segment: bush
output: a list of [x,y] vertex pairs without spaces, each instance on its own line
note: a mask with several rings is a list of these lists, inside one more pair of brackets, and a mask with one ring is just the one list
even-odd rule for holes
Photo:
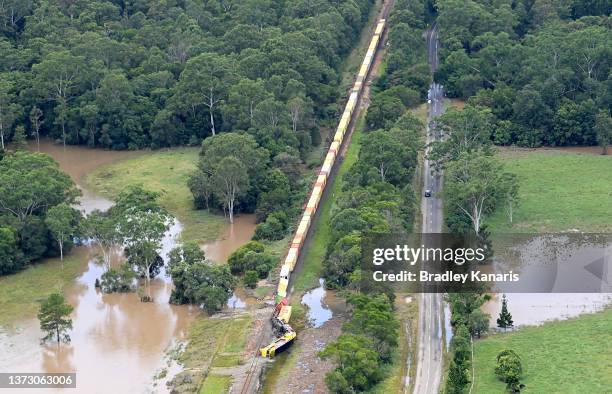
[[504,350],[497,355],[497,364],[495,370],[495,374],[503,381],[507,384],[507,389],[512,392],[520,392],[521,387],[520,380],[522,373],[522,366],[520,358],[513,350]]
[[259,224],[256,228],[255,233],[253,239],[258,240],[279,240],[285,237],[286,231],[286,223],[287,215],[283,212],[276,212],[269,215],[265,222]]
[[18,252],[16,232],[11,227],[0,227],[0,275],[3,275],[15,272],[21,268],[22,268],[22,264],[18,256]]
[[118,292],[123,293],[133,291],[134,287],[134,279],[136,278],[136,274],[128,263],[124,263],[118,268],[111,268],[101,276],[100,286],[103,292],[107,293]]
[[245,257],[248,252],[263,253],[265,249],[263,244],[259,242],[255,241],[250,241],[244,245],[236,250],[228,259],[228,264],[233,275],[241,274],[247,270],[245,266],[246,261]]
[[245,272],[244,281],[245,286],[253,289],[257,287],[257,283],[259,279],[259,275],[257,271],[249,270]]

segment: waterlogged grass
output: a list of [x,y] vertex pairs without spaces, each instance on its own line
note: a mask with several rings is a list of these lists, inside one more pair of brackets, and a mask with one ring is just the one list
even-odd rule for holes
[[[401,393],[405,393],[405,377],[409,374],[414,377],[415,363],[411,363],[409,372],[407,361],[409,356],[413,361],[416,357],[416,345],[415,340],[417,333],[418,307],[418,303],[413,296],[408,304],[406,301],[406,295],[402,294],[397,294],[395,305],[395,314],[400,324],[398,346],[392,361],[384,370],[385,378],[370,391],[374,394]],[[408,335],[413,339],[409,341]]]
[[87,250],[80,248],[73,251],[65,257],[63,263],[58,259],[49,259],[29,267],[15,274],[0,277],[0,327],[8,327],[19,320],[35,316],[39,308],[39,302],[58,289],[62,289],[76,278],[83,271]]
[[224,223],[224,218],[220,215],[212,214],[204,210],[194,210],[192,197],[187,185],[188,177],[197,166],[199,148],[181,148],[162,151],[157,151],[121,161],[98,169],[86,177],[85,181],[88,187],[100,194],[112,199],[129,185],[141,184],[147,189],[162,193],[160,200],[161,204],[180,220],[184,227],[181,237],[187,241],[191,240],[201,242],[216,239]]
[[[232,316],[224,318],[212,318],[202,315],[191,326],[186,348],[179,358],[186,371],[197,371],[191,379],[193,383],[185,382],[180,376],[176,378],[173,387],[178,392],[193,392],[200,386],[200,393],[216,393],[227,392],[231,380],[224,381],[224,376],[212,374],[207,374],[211,367],[232,367],[240,364],[242,360],[242,354],[246,345],[247,336],[252,326],[253,322],[251,315]],[[225,383],[229,383],[226,388]]]
[[211,374],[206,379],[204,383],[199,390],[199,394],[215,394],[228,393],[230,389],[232,380],[231,376]]
[[474,351],[474,364],[476,376],[473,393],[505,393],[505,384],[497,379],[494,373],[497,353],[505,349],[512,349],[521,357],[524,374],[522,381],[526,386],[524,393],[608,393],[612,385],[612,363],[609,356],[612,351],[612,308],[603,312],[564,321],[551,322],[538,327],[526,327],[511,333],[500,333],[475,342]]
[[612,156],[605,156],[557,150],[522,150],[503,149],[499,155],[505,164],[507,170],[518,175],[520,186],[519,194],[521,202],[514,215],[514,223],[510,225],[506,212],[500,210],[487,221],[490,230],[500,233],[507,232],[541,232],[564,231],[576,229],[586,232],[603,232],[612,230]]

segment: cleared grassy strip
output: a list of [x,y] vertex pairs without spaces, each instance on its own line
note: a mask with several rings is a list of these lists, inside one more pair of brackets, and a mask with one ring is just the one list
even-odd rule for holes
[[502,209],[487,221],[490,230],[497,233],[510,232],[541,232],[564,231],[575,229],[587,232],[610,231],[612,227],[612,156],[606,156],[576,153],[570,151],[550,150],[502,149],[499,154],[509,171],[518,175],[520,186],[520,204],[514,213],[514,223],[510,225],[507,215]]
[[101,167],[86,177],[85,181],[88,187],[100,194],[112,199],[122,190],[131,185],[142,184],[148,189],[162,193],[160,201],[162,205],[178,218],[184,227],[181,237],[187,241],[191,240],[201,242],[216,239],[224,223],[224,218],[220,215],[212,214],[204,210],[194,210],[192,197],[187,185],[188,177],[197,166],[199,148],[181,148],[162,151],[156,151],[133,158],[120,161],[111,165]]
[[[194,392],[201,386],[200,392],[213,393],[219,393],[228,391],[202,391],[202,389],[211,390],[218,387],[220,376],[206,373],[212,367],[230,367],[240,364],[242,354],[226,354],[242,352],[245,346],[247,335],[252,325],[252,317],[247,315],[223,318],[210,318],[201,314],[191,326],[186,348],[179,357],[179,361],[184,367],[185,371],[180,373],[174,380],[173,389],[180,393]],[[191,374],[191,379],[182,379],[183,374]]]
[[327,185],[329,189],[327,197],[319,207],[320,212],[318,217],[314,223],[310,241],[302,251],[304,257],[299,272],[292,285],[295,292],[302,292],[318,285],[318,279],[321,273],[329,236],[329,223],[331,211],[335,200],[333,197],[339,195],[341,191],[342,177],[357,160],[358,156],[360,139],[364,128],[364,119],[361,115],[358,120],[345,156],[332,183]]
[[61,262],[60,259],[49,259],[29,267],[24,270],[12,275],[0,277],[0,327],[8,327],[18,320],[33,317],[38,311],[40,301],[56,289],[62,289],[76,278],[84,270],[87,252],[84,248],[77,248]]
[[612,351],[612,308],[603,312],[564,321],[551,322],[539,327],[526,327],[511,333],[500,333],[475,342],[474,350],[476,378],[473,393],[505,393],[505,384],[497,379],[494,373],[497,353],[505,349],[512,349],[521,357],[524,374],[525,393],[609,393],[612,386],[612,363],[609,356]]
[[210,374],[206,379],[199,391],[200,394],[218,394],[225,393],[229,392],[231,386],[232,378],[231,376],[224,375],[220,375]]
[[340,72],[342,75],[342,79],[339,85],[339,93],[341,97],[348,97],[347,90],[351,89],[355,77],[358,72],[367,51],[371,38],[372,31],[376,26],[376,20],[383,4],[383,0],[377,0],[371,9],[368,18],[368,22],[364,25],[372,27],[369,29],[362,29],[361,36],[359,42],[344,61],[340,67]]

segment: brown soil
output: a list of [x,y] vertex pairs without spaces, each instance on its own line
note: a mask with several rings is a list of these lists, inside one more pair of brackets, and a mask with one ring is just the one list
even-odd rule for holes
[[324,376],[334,368],[334,364],[332,360],[324,360],[318,357],[318,353],[324,349],[327,344],[334,341],[341,334],[341,327],[346,319],[346,315],[342,314],[335,314],[331,319],[318,328],[309,328],[301,331],[296,346],[292,351],[298,351],[299,353],[297,360],[291,371],[278,381],[272,391],[274,393],[328,393],[324,378]]

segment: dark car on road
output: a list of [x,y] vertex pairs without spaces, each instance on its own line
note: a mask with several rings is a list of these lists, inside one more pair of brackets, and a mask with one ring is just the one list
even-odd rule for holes
[[425,189],[424,196],[427,197],[431,197],[432,195],[432,194],[431,190],[427,189],[426,191]]

